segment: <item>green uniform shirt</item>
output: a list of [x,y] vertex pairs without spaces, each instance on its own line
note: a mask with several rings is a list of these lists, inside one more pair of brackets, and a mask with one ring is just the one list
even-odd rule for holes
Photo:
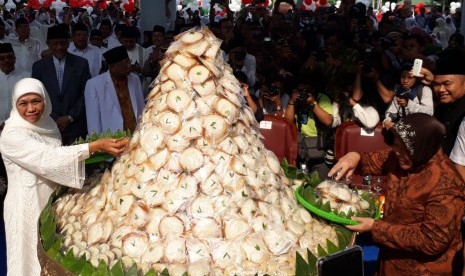
[[[301,126],[301,132],[304,136],[309,137],[317,137],[317,130],[315,122],[315,116],[313,112],[310,112],[310,114],[308,114],[308,120],[307,124]],[[333,113],[332,104],[330,99],[327,95],[323,94],[318,94],[318,96],[317,101],[320,108],[321,108],[331,115],[333,115]],[[301,118],[297,118],[298,121]]]

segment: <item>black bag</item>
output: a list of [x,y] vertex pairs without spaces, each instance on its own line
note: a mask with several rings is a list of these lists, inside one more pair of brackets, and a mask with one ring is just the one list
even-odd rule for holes
[[325,151],[318,148],[318,137],[307,137],[303,135],[303,134],[299,132],[298,135],[299,157],[300,160],[323,159],[325,155]]

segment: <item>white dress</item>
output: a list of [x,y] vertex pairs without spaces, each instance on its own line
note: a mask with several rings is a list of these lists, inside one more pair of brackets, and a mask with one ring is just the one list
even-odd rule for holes
[[84,164],[83,160],[89,156],[88,144],[74,146],[62,147],[60,140],[28,129],[12,127],[4,130],[0,138],[0,150],[6,166],[8,177],[8,190],[4,204],[4,213],[7,247],[7,263],[8,275],[17,276],[40,275],[41,268],[37,257],[38,221],[41,212],[47,203],[52,193],[58,184],[81,189],[85,177]]

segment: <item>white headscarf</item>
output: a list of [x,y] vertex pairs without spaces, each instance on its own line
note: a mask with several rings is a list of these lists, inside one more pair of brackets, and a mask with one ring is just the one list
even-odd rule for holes
[[[16,83],[13,90],[12,103],[12,108],[9,119],[5,120],[5,127],[17,127],[29,129],[41,134],[43,134],[60,139],[60,133],[55,122],[50,116],[52,109],[51,101],[46,90],[41,81],[33,78],[24,78]],[[45,108],[40,120],[33,124],[22,118],[17,109],[16,106],[17,101],[24,95],[29,93],[34,93],[40,95],[44,100],[44,104]]]

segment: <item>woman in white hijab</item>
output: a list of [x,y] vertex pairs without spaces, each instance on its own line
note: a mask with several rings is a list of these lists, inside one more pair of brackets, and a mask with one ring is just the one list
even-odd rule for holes
[[37,255],[37,237],[38,219],[41,212],[55,188],[59,185],[63,185],[75,188],[82,188],[85,177],[85,171],[84,160],[96,151],[105,151],[114,155],[121,155],[129,139],[120,140],[108,138],[99,140],[91,143],[73,146],[62,146],[59,130],[50,115],[52,109],[49,97],[42,83],[38,79],[26,78],[17,82],[13,90],[12,109],[9,119],[5,123],[5,127],[0,138],[0,151],[4,160],[7,171],[9,185],[4,204],[4,215],[7,245],[7,263],[8,275],[40,275],[41,270]]
[[441,17],[436,19],[436,26],[433,30],[431,34],[431,36],[435,42],[441,46],[443,50],[444,49],[448,47],[448,42],[451,35],[449,28],[446,25],[446,21]]

